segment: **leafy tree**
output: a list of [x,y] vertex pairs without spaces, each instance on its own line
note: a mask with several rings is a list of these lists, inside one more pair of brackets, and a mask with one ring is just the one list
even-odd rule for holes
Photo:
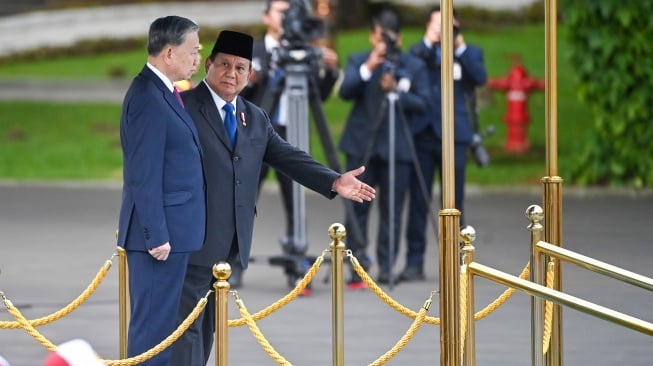
[[578,91],[581,101],[587,104],[593,111],[594,129],[588,132],[587,139],[582,142],[582,149],[575,169],[572,173],[572,179],[580,184],[588,184],[637,187],[653,187],[653,100],[653,23],[649,20],[653,11],[653,1],[631,0],[567,0],[565,8],[571,46],[571,61],[578,78]]

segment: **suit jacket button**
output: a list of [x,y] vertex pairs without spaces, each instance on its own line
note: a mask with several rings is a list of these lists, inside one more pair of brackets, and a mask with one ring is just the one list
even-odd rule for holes
[[239,161],[239,157],[238,156],[234,156],[233,160],[236,162]]

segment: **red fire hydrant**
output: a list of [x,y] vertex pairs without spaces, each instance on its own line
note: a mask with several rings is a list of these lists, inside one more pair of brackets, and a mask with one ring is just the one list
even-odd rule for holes
[[487,84],[487,88],[504,91],[506,93],[507,103],[507,108],[504,120],[507,125],[507,133],[504,147],[505,151],[513,153],[523,153],[529,150],[529,143],[527,135],[527,125],[530,120],[530,116],[528,112],[528,94],[535,90],[544,90],[545,84],[543,80],[539,79],[530,78],[519,57],[515,55],[514,63],[506,77],[502,78],[490,78]]

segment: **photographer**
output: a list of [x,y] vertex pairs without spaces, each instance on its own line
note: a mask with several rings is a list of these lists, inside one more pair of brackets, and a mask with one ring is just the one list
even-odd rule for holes
[[[412,126],[415,146],[422,173],[420,177],[414,169],[411,174],[412,187],[419,187],[416,179],[423,179],[426,185],[429,197],[426,201],[421,191],[416,188],[410,190],[410,201],[408,222],[406,234],[408,247],[405,267],[400,276],[401,281],[419,281],[424,280],[423,264],[426,245],[426,226],[428,211],[435,171],[442,172],[441,94],[441,13],[439,6],[430,11],[423,41],[411,47],[411,53],[421,58],[427,64],[431,97],[429,105],[429,113]],[[467,154],[473,141],[474,131],[469,103],[467,99],[475,97],[474,89],[486,82],[487,75],[482,52],[480,48],[465,43],[463,35],[460,31],[460,24],[454,12],[454,62],[453,66],[454,94],[455,205],[457,210],[463,211]],[[465,225],[462,214],[459,223]]]
[[[426,112],[429,98],[428,81],[424,76],[427,71],[422,61],[407,53],[402,53],[400,47],[400,23],[397,14],[391,10],[384,10],[372,18],[369,37],[372,47],[371,51],[355,53],[349,56],[343,81],[339,93],[342,98],[353,103],[339,146],[346,155],[346,167],[357,166],[365,162],[366,170],[361,179],[372,186],[378,186],[380,218],[376,252],[379,268],[377,282],[382,284],[395,283],[395,278],[392,273],[399,241],[404,196],[408,188],[412,157],[408,145],[411,137],[404,127],[412,124],[415,117]],[[346,227],[358,226],[361,230],[363,238],[352,237],[348,239],[348,246],[366,270],[372,265],[366,254],[367,240],[367,226],[370,209],[369,203],[354,204],[354,217],[346,216]],[[389,122],[391,110],[388,101],[390,92],[396,92],[398,98],[395,116],[395,158],[394,213],[389,214],[390,181],[389,176],[390,169]],[[354,289],[365,288],[364,282],[353,272],[347,288]],[[389,237],[389,219],[394,223],[393,244]]]
[[[255,41],[253,46],[252,73],[249,84],[243,90],[240,95],[261,107],[266,107],[261,105],[266,95],[276,90],[283,90],[284,73],[283,68],[285,60],[278,58],[290,47],[306,47],[312,57],[305,61],[311,63],[311,77],[315,79],[319,90],[321,100],[325,100],[330,94],[339,76],[338,57],[334,50],[324,47],[318,48],[297,38],[307,35],[297,33],[297,29],[289,29],[284,33],[284,25],[294,25],[306,21],[305,19],[283,18],[287,15],[303,17],[308,17],[304,0],[266,0],[262,19],[267,28],[266,34],[263,39]],[[280,239],[282,247],[286,250],[293,247],[289,241],[293,238],[293,203],[292,180],[277,171],[276,177],[278,181],[286,220],[285,236]],[[282,93],[271,110],[266,110],[276,131],[282,138],[287,139],[287,97]],[[269,165],[263,165],[258,185],[262,185],[269,171]],[[288,37],[292,38],[292,45],[288,41]]]

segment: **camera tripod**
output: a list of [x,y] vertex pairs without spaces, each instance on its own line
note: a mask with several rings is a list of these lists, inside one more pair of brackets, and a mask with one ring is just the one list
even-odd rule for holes
[[[395,214],[396,180],[396,130],[398,126],[405,138],[410,156],[411,162],[418,178],[418,185],[424,200],[432,213],[433,211],[432,205],[417,156],[411,132],[407,124],[405,115],[399,99],[399,93],[394,89],[385,93],[376,115],[374,128],[363,159],[363,164],[367,165],[374,152],[374,148],[377,142],[379,133],[382,127],[387,112],[388,120],[388,208],[387,212],[388,218],[388,258],[390,267],[394,264],[398,238],[395,238],[395,223],[394,218]],[[437,230],[437,224],[434,217],[426,212],[432,227],[435,233]],[[389,277],[389,287],[393,287],[395,279],[391,274]],[[392,273],[391,268],[388,268]]]
[[[341,173],[341,167],[321,103],[317,81],[312,70],[312,59],[318,56],[314,49],[283,50],[288,54],[281,54],[278,67],[283,67],[284,76],[269,84],[261,102],[261,107],[273,116],[279,107],[279,101],[282,94],[287,98],[287,142],[307,152],[309,151],[309,107],[330,168]],[[308,245],[306,231],[306,204],[304,187],[293,180],[292,185],[292,203],[293,231],[287,242],[282,244],[283,255],[270,257],[268,262],[272,265],[282,266],[287,277],[287,282],[290,287],[295,286],[296,282],[303,277],[316,257],[307,255]],[[352,203],[347,200],[343,200],[347,213],[353,210]],[[353,235],[360,237],[360,230],[356,228],[350,228]]]

